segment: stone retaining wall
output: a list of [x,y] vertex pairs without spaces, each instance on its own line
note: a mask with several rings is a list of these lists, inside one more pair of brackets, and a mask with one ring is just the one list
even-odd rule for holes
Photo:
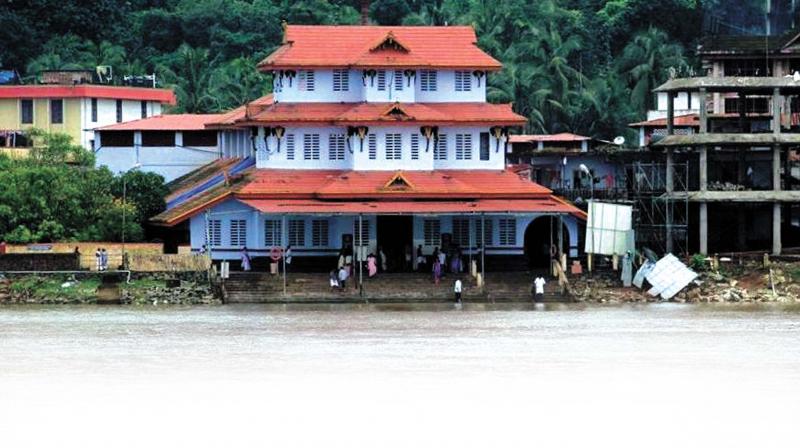
[[79,259],[77,255],[73,253],[8,253],[0,255],[0,271],[71,271],[79,269]]

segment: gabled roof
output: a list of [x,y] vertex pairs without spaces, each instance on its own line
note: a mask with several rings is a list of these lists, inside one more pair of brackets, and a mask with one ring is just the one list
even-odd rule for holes
[[513,143],[555,142],[579,142],[592,140],[588,137],[570,133],[560,133],[558,134],[528,135],[513,135],[509,136],[509,142]]
[[170,89],[145,88],[101,85],[80,84],[76,85],[24,85],[0,86],[0,98],[93,98],[150,101],[155,101],[172,105],[176,105],[176,98],[174,92]]
[[417,68],[441,68],[498,70],[502,67],[499,62],[478,48],[476,34],[471,26],[343,26],[287,25],[283,45],[261,62],[258,67],[264,71],[280,69],[346,67],[365,68],[382,68],[399,67],[412,69]]
[[207,124],[218,121],[224,114],[166,114],[120,123],[95,128],[96,131],[186,131],[205,130]]
[[255,111],[248,117],[241,114],[238,120],[226,119],[217,123],[212,123],[208,126],[239,124],[244,125],[255,125],[310,123],[333,125],[403,123],[442,125],[461,123],[472,123],[484,125],[497,125],[520,126],[526,124],[526,119],[512,111],[510,104],[494,104],[479,102],[449,103],[367,103],[275,103]]
[[238,121],[240,121],[246,118],[249,112],[251,114],[260,111],[274,103],[274,95],[270,93],[246,104],[238,107],[228,112],[221,114],[219,118],[211,123],[207,123],[207,127],[226,127],[234,125]]
[[[674,117],[674,126],[679,127],[699,127],[699,114],[687,114]],[[631,127],[649,127],[666,128],[667,124],[667,118],[659,118],[661,119],[656,119],[632,123],[627,126]]]
[[[230,198],[245,202],[258,201],[262,204],[279,202],[324,207],[328,210],[350,210],[348,204],[394,202],[392,206],[374,205],[383,211],[393,210],[397,213],[421,212],[425,210],[440,211],[542,211],[565,212],[580,216],[582,212],[558,198],[554,197],[549,189],[519,177],[515,172],[505,170],[374,171],[259,169],[247,169],[239,174],[230,176],[227,182],[216,184],[177,204],[154,218],[153,223],[172,226],[201,212],[206,208]],[[474,204],[482,200],[484,205],[493,204],[490,208],[468,208],[467,204]],[[398,179],[403,184],[400,189],[391,187]],[[426,200],[428,205],[418,205]]]
[[768,36],[762,35],[758,36],[748,35],[715,35],[704,38],[698,46],[697,51],[698,55],[716,55],[720,56],[729,55],[750,55],[763,56],[766,52],[774,54],[785,52],[797,41],[800,36],[800,30],[795,29],[788,31],[782,35],[778,36]]

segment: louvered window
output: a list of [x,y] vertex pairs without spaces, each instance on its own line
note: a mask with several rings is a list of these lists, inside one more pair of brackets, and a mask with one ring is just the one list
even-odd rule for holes
[[355,245],[366,245],[369,243],[370,235],[370,222],[367,220],[361,220],[362,227],[361,228],[361,241],[358,237],[359,233],[359,221],[357,217],[354,222],[353,230],[354,240]]
[[345,160],[345,135],[341,134],[329,134],[329,160]]
[[320,160],[320,134],[304,134],[303,148],[303,152],[304,160]]
[[349,91],[349,71],[346,69],[337,69],[333,71],[333,91],[342,92]]
[[322,219],[320,220],[312,220],[312,246],[317,247],[327,247],[329,244],[329,221]]
[[377,158],[377,139],[375,134],[369,134],[368,139],[368,153],[369,159],[374,160]]
[[466,92],[471,91],[472,82],[471,77],[471,73],[468,71],[455,71],[455,92]]
[[209,231],[208,229],[209,235],[208,234],[209,241],[209,245],[213,247],[218,247],[222,245],[222,225],[221,220],[208,220]]
[[411,135],[411,159],[414,160],[418,160],[419,158],[420,140],[420,136],[415,133]]
[[277,246],[282,246],[282,241],[281,230],[282,224],[280,220],[268,219],[270,220],[265,220],[264,235],[264,243],[265,247],[269,248]]
[[287,160],[294,160],[295,156],[295,134],[287,134],[286,139],[286,154]]
[[456,160],[472,160],[472,134],[455,134],[455,142]]
[[[479,248],[482,244],[482,237],[483,239],[483,243],[487,246],[491,246],[493,243],[493,228],[491,219],[485,219],[482,221],[479,219],[475,219],[475,243]],[[480,234],[483,228],[483,236]]]
[[420,70],[420,87],[421,91],[437,91],[437,72],[433,70]]
[[440,221],[437,219],[427,219],[423,221],[424,238],[424,242],[426,246],[439,246],[441,241],[440,228]]
[[395,70],[394,73],[394,90],[397,91],[402,91],[404,87],[404,78],[403,71],[401,70]]
[[288,221],[288,241],[289,245],[301,247],[305,245],[305,221],[301,219],[293,219]]
[[502,218],[498,220],[499,236],[499,245],[504,246],[512,246],[516,245],[516,218]]
[[447,134],[440,134],[435,148],[434,149],[434,160],[447,160]]
[[377,90],[380,91],[385,91],[387,86],[386,84],[387,78],[386,74],[386,70],[378,70],[377,73]]
[[243,219],[236,219],[230,221],[230,238],[231,246],[234,247],[246,246],[247,242],[247,221]]
[[315,91],[315,75],[314,71],[310,70],[301,70],[299,73],[298,86],[299,90],[304,91]]
[[452,241],[456,244],[462,247],[470,247],[470,235],[469,231],[470,223],[469,219],[463,218],[454,218],[452,222]]
[[386,160],[401,160],[402,156],[402,141],[401,134],[397,133],[395,134],[386,134],[385,138]]

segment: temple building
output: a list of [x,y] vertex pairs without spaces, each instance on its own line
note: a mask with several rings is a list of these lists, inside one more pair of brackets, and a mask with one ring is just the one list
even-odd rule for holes
[[[499,62],[478,48],[472,27],[287,26],[282,45],[258,65],[260,70],[272,75],[273,98],[250,103],[204,123],[205,128],[219,131],[219,149],[227,156],[209,167],[175,179],[167,210],[153,219],[157,224],[174,227],[188,221],[192,249],[199,252],[205,245],[214,260],[238,260],[243,246],[255,257],[267,257],[277,248],[293,247],[293,266],[311,270],[330,269],[342,247],[361,254],[384,250],[391,270],[407,269],[406,255],[420,247],[427,257],[437,248],[468,257],[483,257],[487,270],[520,270],[547,266],[553,251],[578,256],[578,228],[585,214],[547,189],[506,169],[510,130],[525,125],[525,118],[513,112],[510,104],[486,103],[487,77],[502,68]],[[235,138],[239,149],[244,135],[247,145],[244,151],[234,153],[229,141]]]

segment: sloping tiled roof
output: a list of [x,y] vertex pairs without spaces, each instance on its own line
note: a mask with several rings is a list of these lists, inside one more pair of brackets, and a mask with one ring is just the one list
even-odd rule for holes
[[[249,169],[239,175],[233,176],[226,182],[204,191],[153,218],[154,223],[164,225],[174,225],[225,199],[232,198],[244,201],[319,201],[314,203],[344,201],[348,203],[394,201],[421,201],[463,203],[485,200],[497,201],[495,205],[506,210],[500,203],[504,201],[530,201],[544,203],[553,198],[549,189],[519,177],[516,173],[506,170],[448,170],[426,171],[364,171]],[[402,182],[391,182],[402,178]]]
[[156,101],[172,105],[176,104],[176,98],[174,92],[170,89],[142,88],[134,87],[79,84],[77,85],[26,85],[0,86],[0,98],[93,98]]
[[221,114],[217,120],[207,123],[207,127],[211,128],[218,127],[226,127],[234,125],[238,121],[245,119],[247,115],[248,107],[251,112],[255,111],[259,111],[268,106],[274,104],[274,95],[270,93],[246,104],[238,107],[228,112]]
[[120,123],[94,128],[98,131],[153,131],[157,130],[182,131],[205,130],[208,123],[218,121],[224,114],[166,114]]
[[[685,127],[699,127],[699,114],[687,114],[674,117],[674,126]],[[666,128],[667,124],[667,118],[660,118],[662,119],[657,119],[628,124],[629,127],[660,127]]]
[[522,143],[545,142],[578,142],[592,140],[588,137],[570,133],[560,133],[558,134],[534,135],[513,135],[509,136],[509,143]]
[[466,201],[360,201],[336,202],[315,200],[269,199],[242,199],[241,202],[263,213],[340,214],[351,214],[364,213],[368,214],[397,213],[523,213],[527,212],[552,213],[568,213],[585,220],[585,215],[578,209],[570,204],[560,201],[553,197],[525,200],[524,199],[504,200],[481,199]]
[[283,45],[261,62],[258,68],[265,70],[319,67],[323,68],[338,67],[378,68],[383,67],[424,68],[450,68],[496,70],[502,68],[500,63],[477,47],[477,38],[471,26],[341,26],[287,25]]
[[697,54],[701,55],[764,55],[765,51],[771,53],[775,53],[779,52],[794,41],[800,33],[800,30],[790,30],[779,36],[728,35],[719,35],[709,36],[703,39],[698,46]]
[[320,123],[330,125],[403,123],[430,124],[473,123],[519,126],[525,124],[526,118],[513,112],[510,104],[494,104],[479,102],[466,102],[464,103],[277,103],[262,108],[257,112],[238,121],[239,124],[265,124]]

